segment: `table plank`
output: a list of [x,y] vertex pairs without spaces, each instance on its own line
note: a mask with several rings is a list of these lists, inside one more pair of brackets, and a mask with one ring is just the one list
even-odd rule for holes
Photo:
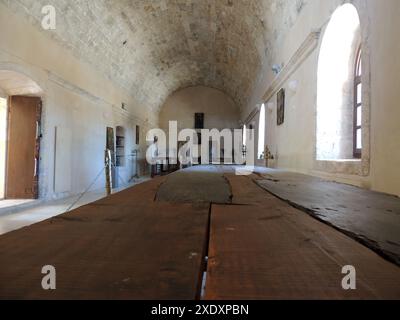
[[[400,299],[400,269],[377,255],[373,252],[345,235],[274,197],[255,185],[252,178],[229,175],[228,178],[232,186],[234,203],[243,198],[240,191],[251,192],[256,205],[212,205],[211,231],[206,292],[206,299],[372,299]],[[341,268],[346,265],[353,265],[357,271],[357,291],[343,291],[341,284],[343,277]]]
[[267,169],[255,180],[260,186],[278,197],[295,205],[315,217],[339,229],[358,241],[400,266],[400,201],[398,197],[343,184],[333,182],[310,176],[278,170]]
[[[155,181],[148,184],[133,188],[114,196],[83,207],[69,213],[5,235],[0,238],[0,299],[153,299],[157,300],[174,299],[193,300],[199,296],[207,241],[207,230],[209,222],[209,205],[173,204],[149,201],[149,197],[154,199],[155,194],[148,191],[157,189]],[[57,271],[57,289],[53,291],[44,291],[41,287],[42,276],[41,270],[44,265],[53,265]]]

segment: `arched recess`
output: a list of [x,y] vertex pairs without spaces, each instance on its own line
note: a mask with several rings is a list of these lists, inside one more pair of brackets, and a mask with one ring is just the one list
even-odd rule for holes
[[4,70],[0,69],[0,88],[3,90],[1,91],[9,96],[19,95],[40,97],[43,95],[43,91],[41,87],[36,82],[26,75],[22,73],[16,71],[10,70]]
[[0,115],[0,199],[36,199],[39,195],[39,177],[40,169],[39,164],[40,154],[40,134],[43,90],[35,81],[23,73],[8,69],[0,69],[0,94],[1,98],[0,105],[1,106]]
[[[240,109],[232,98],[225,92],[211,87],[201,86],[192,86],[179,89],[171,94],[166,100],[161,109],[159,116],[159,122],[160,128],[166,132],[169,139],[169,127],[171,122],[177,125],[178,132],[187,129],[191,129],[196,131],[199,144],[203,146],[209,146],[210,153],[207,158],[203,156],[200,160],[205,161],[214,159],[217,162],[227,161],[226,163],[233,161],[229,148],[225,148],[225,138],[218,141],[208,141],[203,138],[201,130],[203,129],[223,131],[227,130],[231,131],[233,136],[233,130],[240,129]],[[177,146],[168,146],[168,153],[175,156],[177,152]]]
[[[365,176],[369,174],[369,162],[370,158],[369,149],[370,124],[369,116],[370,112],[369,97],[370,88],[369,71],[369,53],[365,30],[359,9],[353,4],[345,3],[335,10],[323,34],[318,61],[317,106],[316,151],[316,157],[317,169],[333,173],[356,174]],[[354,147],[357,143],[356,128],[356,110],[355,105],[356,101],[355,72],[359,52],[361,52],[361,60],[363,73],[360,79],[362,86],[361,94],[363,102],[361,126],[362,132],[357,141],[362,141],[362,149],[355,151]]]

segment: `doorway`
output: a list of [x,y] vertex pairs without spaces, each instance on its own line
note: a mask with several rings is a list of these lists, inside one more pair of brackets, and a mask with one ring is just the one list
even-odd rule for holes
[[39,183],[40,135],[42,103],[40,97],[16,96],[12,96],[8,99],[7,118],[7,140],[6,155],[5,178],[5,199],[37,199],[39,195],[38,185]]
[[38,84],[24,73],[10,69],[20,70],[19,65],[9,65],[7,69],[0,70],[0,92],[2,99],[0,99],[0,199],[9,200],[1,203],[1,206],[8,206],[11,202],[13,205],[20,202],[20,200],[33,200],[39,198],[39,159],[41,132],[41,122],[42,102],[40,97],[44,97],[44,92]]

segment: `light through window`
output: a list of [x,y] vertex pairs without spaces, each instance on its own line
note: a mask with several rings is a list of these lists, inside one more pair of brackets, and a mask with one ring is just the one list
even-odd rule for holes
[[265,106],[266,105],[262,104],[260,112],[259,127],[259,131],[258,150],[258,157],[259,159],[263,159],[264,158],[265,148],[265,117]]
[[362,52],[361,47],[357,53],[355,68],[354,87],[354,91],[355,95],[354,100],[354,158],[361,158],[362,154],[362,109],[363,105],[362,96]]
[[361,157],[362,141],[362,97],[363,85],[361,81],[361,74],[362,70],[360,45],[361,41],[361,30],[360,21],[357,10],[352,4],[346,4],[339,7],[334,13],[325,30],[321,44],[318,65],[317,121],[317,160],[330,161],[338,161],[352,159]]

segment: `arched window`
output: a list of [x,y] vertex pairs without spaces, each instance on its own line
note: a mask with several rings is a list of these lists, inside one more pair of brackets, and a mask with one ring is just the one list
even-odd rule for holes
[[[332,161],[352,160],[356,158],[361,158],[361,102],[362,87],[361,82],[361,51],[359,50],[361,42],[361,29],[358,11],[354,5],[348,3],[339,7],[334,13],[323,35],[319,57],[318,70],[317,115],[317,160]],[[356,78],[356,86],[354,79],[355,61],[357,61],[356,73],[360,73]]]
[[265,111],[265,104],[262,104],[260,111],[259,125],[258,140],[258,159],[262,159],[264,158],[265,148],[265,122],[266,118]]
[[355,69],[354,82],[354,127],[353,138],[354,158],[361,158],[362,154],[362,108],[363,104],[362,93],[362,52],[361,47],[358,50],[356,57]]

